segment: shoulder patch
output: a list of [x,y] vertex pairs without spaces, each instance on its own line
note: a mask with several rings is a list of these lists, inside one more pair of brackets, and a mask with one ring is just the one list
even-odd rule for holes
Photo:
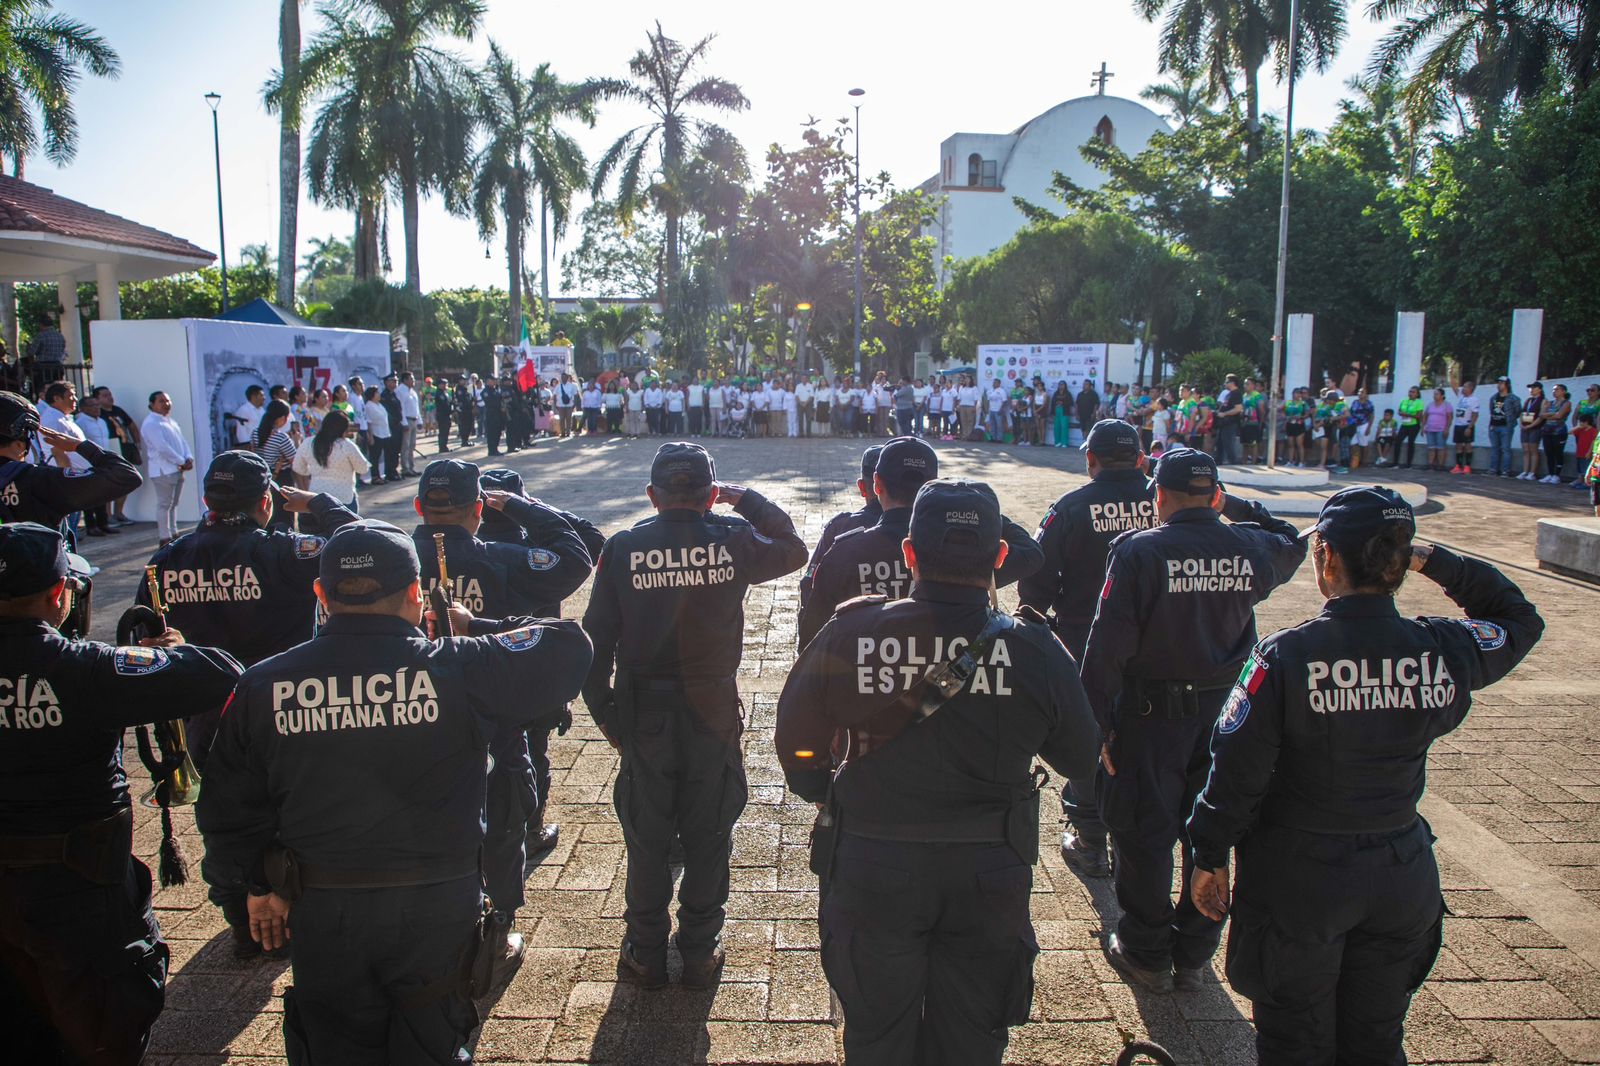
[[882,594],[872,594],[849,599],[839,604],[835,609],[835,614],[843,614],[863,607],[879,605],[889,602],[889,597]]
[[70,478],[76,478],[89,476],[93,473],[92,469],[69,468],[63,471],[64,476]]
[[155,673],[165,668],[171,662],[170,658],[163,649],[138,646],[125,646],[116,648],[114,655],[114,667],[117,674],[125,676],[141,676]]
[[1217,730],[1220,734],[1227,735],[1236,731],[1245,723],[1251,708],[1251,702],[1246,688],[1241,684],[1236,684],[1224,705],[1217,723]]
[[1506,630],[1498,624],[1486,621],[1468,618],[1463,618],[1458,621],[1467,630],[1481,650],[1488,651],[1497,650],[1504,646],[1507,640]]
[[1041,539],[1056,517],[1056,511],[1053,506],[1044,516],[1037,528],[1034,535],[1035,540]]
[[510,651],[517,652],[529,650],[538,644],[542,637],[543,630],[531,627],[522,627],[508,632],[494,634],[493,639],[503,647]]
[[772,539],[765,536],[758,531],[752,530],[752,535],[754,539],[763,544],[770,544],[774,543]]
[[552,569],[559,563],[559,557],[555,552],[540,548],[527,549],[527,558],[530,568],[537,571],[547,571]]
[[307,535],[301,535],[296,539],[295,548],[295,554],[298,559],[309,559],[319,557],[326,543],[325,539],[319,536]]

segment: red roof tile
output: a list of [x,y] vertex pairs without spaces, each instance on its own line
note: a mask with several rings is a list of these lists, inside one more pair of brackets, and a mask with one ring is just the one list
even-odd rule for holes
[[38,232],[148,250],[167,255],[213,261],[214,255],[183,239],[58,195],[46,188],[18,179],[0,175],[0,232]]

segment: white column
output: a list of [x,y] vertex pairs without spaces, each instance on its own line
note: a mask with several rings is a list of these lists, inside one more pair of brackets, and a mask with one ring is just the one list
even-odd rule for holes
[[115,265],[103,262],[96,264],[96,272],[98,307],[98,320],[117,320],[121,318],[120,298]]
[[1515,309],[1513,316],[1507,374],[1511,378],[1513,390],[1521,394],[1528,383],[1538,378],[1543,316],[1543,309]]
[[1397,313],[1392,371],[1392,385],[1389,390],[1397,397],[1403,397],[1410,386],[1420,383],[1425,325],[1425,312],[1401,312]]
[[1311,361],[1314,315],[1305,313],[1287,315],[1287,339],[1283,385],[1285,401],[1292,396],[1295,389],[1310,387]]
[[81,362],[83,358],[83,349],[80,318],[77,306],[78,300],[76,279],[70,276],[58,278],[58,302],[63,309],[60,321],[60,329],[65,339],[69,360]]

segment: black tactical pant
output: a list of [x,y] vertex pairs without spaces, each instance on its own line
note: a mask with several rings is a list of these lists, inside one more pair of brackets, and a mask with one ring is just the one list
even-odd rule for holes
[[843,1005],[845,1054],[850,1066],[978,1066],[1001,1063],[1008,1040],[1007,1026],[1026,1023],[1033,992],[1033,964],[1038,951],[1029,911],[1032,871],[1006,844],[909,843],[861,838],[847,832],[841,840],[821,918],[822,963],[829,982]]
[[527,731],[527,738],[534,778],[534,809],[543,808],[549,803],[552,784],[552,774],[549,756],[549,743],[552,729],[535,729]]
[[488,455],[499,455],[500,440],[505,427],[500,419],[485,419],[484,429]]
[[[1207,964],[1220,942],[1221,924],[1205,917],[1192,904],[1186,821],[1210,771],[1210,732],[1228,692],[1225,688],[1200,693],[1198,714],[1185,718],[1167,718],[1159,710],[1143,715],[1124,697],[1115,715],[1115,737],[1110,754],[1117,774],[1108,776],[1102,766],[1097,775],[1099,810],[1111,833],[1115,864],[1115,891],[1122,910],[1116,933],[1128,955],[1139,965],[1161,971],[1174,966],[1190,970]],[[1184,844],[1180,897],[1175,908],[1172,897],[1173,846],[1181,840]]]
[[97,885],[60,865],[0,869],[0,1023],[8,1061],[32,1064],[87,1064],[117,1066],[138,1062],[146,1051],[150,1030],[162,1008],[169,955],[151,908],[152,884],[148,867],[131,858],[123,884]]
[[[1063,813],[1077,833],[1089,844],[1103,847],[1107,838],[1106,826],[1100,815],[1096,795],[1095,778],[1068,779],[1062,790]],[[1058,636],[1076,663],[1082,663],[1090,626],[1058,622],[1056,628]]]
[[740,741],[742,730],[737,696],[700,699],[683,692],[635,690],[633,721],[622,741],[622,765],[614,790],[614,801],[627,846],[626,927],[637,956],[648,964],[664,958],[670,925],[669,914],[673,885],[667,856],[675,837],[682,842],[685,869],[679,889],[678,946],[685,958],[703,957],[712,950],[723,926],[730,883],[731,831],[747,801],[748,789]]
[[495,762],[488,776],[485,838],[483,850],[483,868],[485,888],[495,910],[509,914],[522,906],[525,900],[526,825],[537,805],[533,771],[523,735],[519,732],[514,743],[506,743],[498,739],[492,750]]
[[1259,1062],[1264,1066],[1401,1066],[1406,1061],[1402,1046],[1403,1024],[1412,995],[1430,971],[1440,949],[1443,911],[1438,872],[1427,824],[1420,819],[1409,829],[1389,834],[1334,836],[1266,826],[1255,829],[1238,844],[1236,885],[1227,953],[1227,975],[1234,990],[1252,1000]]
[[294,987],[284,994],[284,1040],[288,1062],[293,1066],[426,1066],[471,1061],[465,1045],[479,1019],[462,983],[441,984],[443,978],[460,972],[476,927],[482,895],[475,875],[433,885],[399,889],[340,890],[308,889],[292,907],[290,919]]

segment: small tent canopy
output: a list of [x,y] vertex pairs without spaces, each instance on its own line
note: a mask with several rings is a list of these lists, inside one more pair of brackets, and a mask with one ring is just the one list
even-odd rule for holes
[[311,328],[313,323],[262,298],[258,298],[216,316],[219,320],[244,322],[269,325],[282,325],[306,328]]

